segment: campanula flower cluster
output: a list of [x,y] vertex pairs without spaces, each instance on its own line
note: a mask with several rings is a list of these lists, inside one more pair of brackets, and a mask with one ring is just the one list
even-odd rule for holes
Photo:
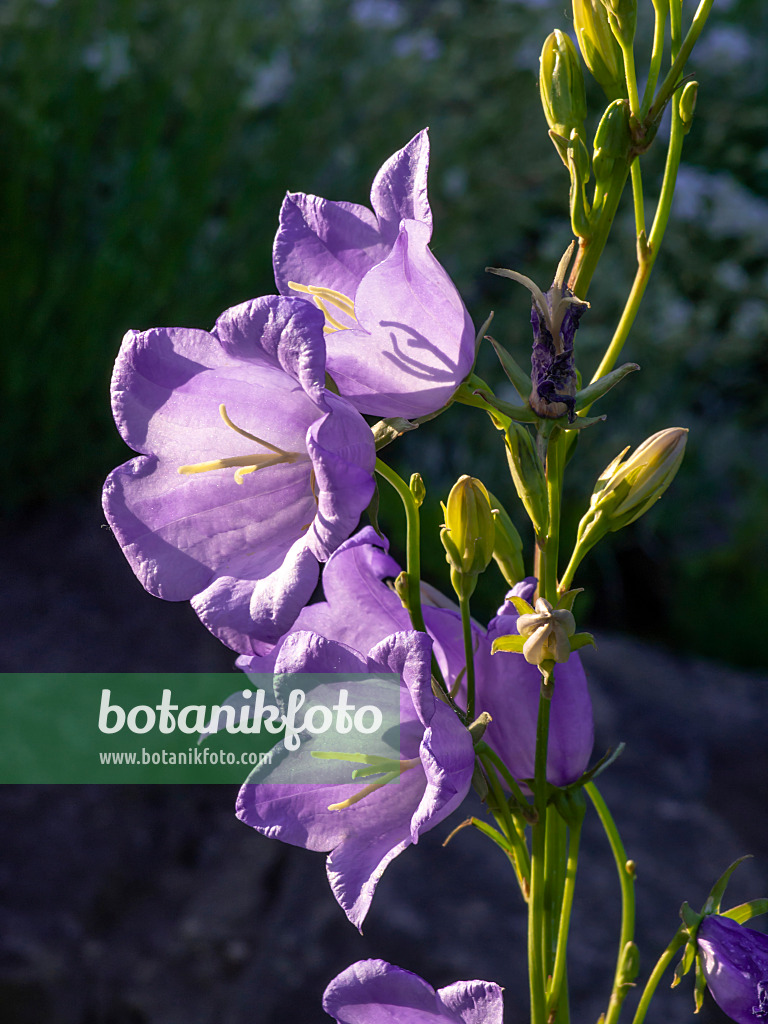
[[[696,85],[679,76],[712,0],[703,0],[681,45],[680,9],[672,18],[672,68],[661,76],[668,4],[655,4],[654,58],[641,101],[633,61],[636,0],[574,0],[574,22],[581,54],[610,101],[588,149],[586,92],[577,46],[559,29],[546,39],[540,65],[540,92],[550,136],[569,174],[571,227],[578,240],[568,245],[547,292],[516,270],[487,268],[532,292],[530,374],[502,344],[476,329],[453,283],[430,249],[434,224],[427,190],[429,139],[425,129],[385,161],[370,186],[370,207],[292,191],[281,205],[273,251],[276,292],[225,310],[211,329],[163,328],[127,332],[115,364],[111,392],[115,422],[135,457],[110,473],[102,492],[106,518],[141,584],[159,599],[190,602],[203,624],[235,653],[247,687],[218,706],[200,740],[238,720],[238,733],[258,734],[256,706],[271,685],[277,704],[285,705],[284,681],[310,676],[326,696],[341,679],[338,702],[311,701],[301,724],[283,716],[284,735],[239,788],[236,812],[241,821],[265,836],[324,855],[329,886],[346,919],[361,931],[386,867],[454,813],[473,790],[484,806],[454,827],[448,839],[470,825],[503,850],[527,908],[530,1024],[568,1022],[567,948],[582,824],[590,799],[614,853],[622,893],[621,940],[604,1019],[615,1024],[641,965],[634,939],[634,869],[594,780],[621,748],[591,765],[594,735],[591,698],[578,651],[595,640],[576,626],[574,574],[596,543],[639,518],[665,494],[683,460],[687,430],[668,427],[614,458],[595,485],[564,562],[563,480],[579,431],[605,420],[589,409],[639,366],[614,364],[635,315],[666,225],[683,135],[690,129]],[[490,417],[520,517],[528,518],[535,547],[527,576],[523,540],[503,503],[475,475],[463,474],[445,498],[440,536],[453,598],[421,580],[421,507],[428,493],[420,473],[405,481],[376,453],[426,421],[464,405]],[[705,989],[737,1024],[768,1021],[768,939],[743,923],[768,909],[765,899],[719,914],[729,868],[698,915],[684,903],[682,924],[642,990],[634,1022],[641,1024],[661,973],[683,947],[677,981],[695,964],[697,1008]],[[460,981],[436,990],[417,975],[382,960],[363,960],[342,971],[326,988],[322,1007],[339,1024],[503,1024],[502,989],[491,981]],[[590,383],[583,382],[576,333],[590,305],[584,298],[630,175],[636,216],[638,275],[612,341]],[[381,710],[358,699],[371,681],[389,716],[382,750],[343,747],[346,725],[329,741],[327,723],[351,706],[385,720]],[[651,143],[666,105],[673,107],[667,163],[654,221],[646,220],[638,158]],[[404,567],[391,554],[378,522],[377,479],[391,486],[402,501],[406,527]],[[494,561],[505,582],[496,614],[485,628],[472,617],[469,602]],[[474,371],[482,337],[489,339],[519,400],[501,399]]]

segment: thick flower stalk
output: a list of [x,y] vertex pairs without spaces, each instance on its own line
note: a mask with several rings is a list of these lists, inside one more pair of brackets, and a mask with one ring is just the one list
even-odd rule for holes
[[232,649],[251,654],[253,641],[273,642],[288,630],[315,588],[320,567],[356,525],[373,492],[374,441],[369,427],[348,401],[326,390],[322,313],[301,300],[272,296],[253,300],[224,312],[211,332],[191,329],[158,329],[125,335],[112,378],[113,412],[122,437],[140,456],[114,470],[105,483],[103,499],[107,519],[136,575],[150,593],[167,600],[189,600],[206,626]]
[[353,964],[330,982],[323,996],[323,1009],[340,1024],[410,1024],[439,1024],[503,1024],[503,991],[497,984],[478,980],[454,983],[436,991],[419,976],[381,960],[366,960]]
[[340,392],[366,415],[414,418],[432,413],[446,404],[474,364],[476,332],[454,284],[429,250],[433,221],[427,195],[428,137],[425,129],[386,161],[375,177],[371,191],[371,210],[357,204],[331,201],[302,193],[289,193],[283,203],[273,253],[276,282],[282,295],[297,295],[318,306],[324,313],[329,372]]
[[709,915],[704,917],[698,928],[696,939],[704,976],[711,994],[724,1013],[739,1024],[751,1024],[768,1020],[768,936],[744,926],[725,916]]
[[[395,631],[409,629],[409,617],[394,590],[384,580],[397,578],[401,567],[386,553],[387,542],[368,527],[341,545],[328,562],[322,575],[326,600],[304,608],[293,629],[311,630],[363,653]],[[527,663],[521,653],[491,653],[495,638],[517,632],[518,610],[507,600],[486,632],[475,622],[472,626],[476,679],[476,711],[490,713],[492,719],[484,735],[485,741],[504,761],[515,779],[528,779],[534,776],[536,729],[541,678],[537,666]],[[572,654],[567,663],[555,667],[555,692],[552,700],[547,775],[549,782],[560,787],[575,781],[586,769],[593,745],[592,709],[585,675],[577,654]],[[436,659],[449,688],[456,688],[460,698],[465,686],[465,657],[460,614],[454,603],[432,588],[424,587],[423,613],[428,632],[433,639]],[[253,644],[253,656],[238,658],[238,666],[247,672],[273,671],[283,641],[277,645]],[[530,577],[516,586],[511,593],[526,600],[531,599],[537,583]]]
[[[271,774],[271,766],[254,770],[240,791],[237,803],[238,818],[267,836],[312,850],[328,852],[327,871],[331,889],[350,921],[360,929],[386,866],[422,834],[436,826],[460,805],[470,788],[475,754],[470,734],[448,707],[434,697],[431,687],[431,641],[424,633],[396,632],[364,654],[310,632],[299,632],[286,639],[275,661],[275,673],[364,673],[373,671],[393,673],[400,677],[400,777],[394,782],[376,786],[352,782],[336,785],[306,783],[296,784]],[[302,743],[301,753],[311,758],[312,743]]]

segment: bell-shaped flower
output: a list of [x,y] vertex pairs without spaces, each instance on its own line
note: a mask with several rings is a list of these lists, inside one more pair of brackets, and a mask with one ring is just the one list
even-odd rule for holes
[[[310,630],[364,652],[393,631],[410,629],[410,619],[394,590],[384,581],[396,579],[401,569],[387,552],[387,541],[368,526],[338,548],[323,570],[323,586],[326,600],[303,608],[294,628]],[[490,653],[495,637],[517,632],[518,609],[508,600],[485,632],[476,622],[472,625],[476,679],[476,705],[478,712],[487,711],[492,717],[483,738],[506,763],[513,776],[519,779],[533,778],[541,674],[535,665],[528,664],[521,653]],[[572,654],[566,663],[555,665],[550,722],[547,780],[560,787],[576,780],[586,769],[593,746],[593,717],[586,677],[577,654]],[[434,652],[447,686],[463,688],[465,659],[460,615],[454,603],[431,588],[424,588],[423,611],[426,627],[434,642]],[[253,656],[238,658],[238,666],[247,672],[272,671],[280,646],[253,644]],[[512,593],[528,601],[533,595],[537,580],[529,578],[514,587]]]
[[340,1024],[410,1024],[503,1024],[503,991],[497,984],[478,980],[457,982],[437,990],[417,975],[381,960],[366,960],[353,964],[330,982],[323,996],[323,1009]]
[[283,204],[272,256],[278,290],[285,295],[301,295],[324,312],[329,371],[340,392],[366,415],[414,418],[435,412],[447,403],[474,363],[476,332],[454,284],[429,250],[433,222],[427,194],[428,137],[425,129],[386,161],[374,179],[371,192],[371,210],[357,204],[331,201],[302,193],[288,193]]
[[[364,673],[373,671],[393,673],[400,678],[399,719],[400,762],[396,781],[334,784],[284,781],[279,772],[282,761],[277,751],[277,774],[268,765],[255,770],[240,790],[237,803],[238,818],[266,835],[311,850],[327,852],[327,872],[332,891],[351,922],[360,929],[384,869],[395,857],[460,806],[470,787],[475,758],[471,736],[454,712],[434,697],[431,687],[431,641],[425,634],[413,631],[394,633],[365,654],[311,632],[296,632],[285,640],[276,658],[275,673]],[[312,740],[300,745],[303,756],[312,757]]]
[[254,640],[274,642],[289,629],[317,583],[319,566],[350,534],[373,492],[374,441],[369,427],[348,401],[326,390],[322,313],[301,300],[270,295],[227,310],[210,332],[191,329],[157,329],[125,335],[112,378],[113,411],[121,436],[140,456],[114,470],[105,483],[103,499],[106,517],[136,575],[150,593],[167,600],[189,600],[206,626],[234,650],[251,653]]
[[698,928],[696,939],[706,983],[715,1001],[727,1016],[740,1024],[751,1024],[768,1020],[768,936],[744,926],[725,916],[711,915],[704,917]]

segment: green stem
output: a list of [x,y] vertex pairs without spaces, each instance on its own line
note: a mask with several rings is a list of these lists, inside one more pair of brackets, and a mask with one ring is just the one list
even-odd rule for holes
[[649,74],[645,89],[641,106],[641,117],[645,118],[650,107],[655,89],[657,84],[663,57],[666,21],[669,11],[669,0],[652,0],[655,12],[654,32]]
[[655,966],[649,977],[638,1005],[633,1020],[633,1024],[641,1024],[645,1017],[649,1005],[657,987],[666,969],[670,964],[681,947],[685,945],[686,939],[685,934],[681,928],[673,938]]
[[631,164],[631,176],[635,216],[636,232],[638,239],[645,235],[645,222],[644,201],[641,170],[639,161],[636,157]]
[[465,596],[460,598],[461,619],[466,668],[467,690],[467,717],[469,722],[475,722],[475,677],[474,656],[469,598]]
[[[636,317],[669,220],[680,161],[684,134],[682,123],[675,103],[672,112],[670,138],[661,190],[649,237],[646,244],[640,239],[638,245],[638,267],[631,291],[613,337],[593,377],[592,383],[602,377],[613,369]],[[587,408],[581,414],[586,414]]]
[[714,0],[701,0],[689,29],[676,56],[671,67],[660,88],[656,98],[647,115],[646,122],[653,123],[663,110],[666,104],[679,84],[684,67],[709,15]]
[[545,961],[546,974],[549,979],[553,972],[561,918],[563,894],[565,879],[565,823],[554,806],[549,803],[547,810],[545,885],[545,903],[548,927],[546,938]]
[[524,899],[528,900],[530,892],[531,876],[531,862],[527,847],[523,838],[517,828],[493,764],[488,761],[485,757],[481,755],[481,761],[484,767],[493,798],[495,804],[489,806],[503,834],[510,846],[511,851],[510,855],[520,888]]
[[625,43],[620,41],[620,45],[622,52],[627,90],[631,116],[639,120],[640,114],[640,104],[635,67],[633,45],[632,41]]
[[484,762],[486,758],[491,761],[510,789],[517,802],[524,808],[530,806],[518,783],[511,774],[506,765],[496,752],[491,749],[483,740],[476,747],[476,751]]
[[616,970],[613,989],[604,1024],[614,1024],[618,1018],[624,996],[626,992],[626,985],[622,985],[621,967],[625,949],[628,943],[633,942],[635,918],[634,870],[630,866],[623,844],[614,821],[606,804],[593,782],[589,782],[584,787],[597,812],[613,853],[617,869],[621,891],[621,926]]
[[552,1018],[556,1012],[563,987],[565,976],[567,943],[574,895],[582,821],[570,825],[568,832],[568,852],[564,885],[563,890],[554,966],[549,992],[548,1005],[548,1017]]
[[618,167],[614,170],[601,207],[595,227],[590,237],[579,239],[579,250],[569,277],[568,286],[577,297],[585,299],[591,280],[605,246],[624,188],[629,171],[629,162],[617,161]]
[[548,520],[546,534],[538,540],[539,550],[538,566],[539,576],[539,595],[554,604],[557,599],[557,582],[562,484],[564,461],[562,457],[563,445],[567,437],[558,427],[554,429],[548,440],[545,464],[545,473],[548,509]]
[[426,632],[421,606],[420,583],[420,524],[419,507],[410,488],[400,476],[385,463],[377,457],[375,467],[377,472],[394,488],[402,500],[406,517],[406,566],[408,610],[414,629],[422,632]]
[[545,902],[546,826],[547,782],[546,775],[552,676],[551,672],[543,677],[539,703],[533,793],[537,819],[532,828],[531,857],[531,888],[528,919],[528,952],[531,1011],[531,1024],[546,1024],[546,986],[544,949],[547,935],[547,928]]

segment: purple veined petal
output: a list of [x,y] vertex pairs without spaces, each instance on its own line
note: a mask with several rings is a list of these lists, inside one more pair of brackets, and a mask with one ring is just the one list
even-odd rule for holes
[[399,234],[401,220],[416,220],[425,223],[429,230],[428,241],[431,234],[432,218],[427,189],[427,178],[429,163],[429,142],[428,129],[423,129],[404,147],[392,155],[377,172],[371,191],[371,204],[378,220],[379,229],[384,240],[391,246]]
[[704,917],[698,929],[696,939],[708,988],[719,1007],[738,1024],[754,1024],[768,1020],[768,936],[739,924],[729,918],[714,915]]
[[318,285],[336,290],[352,298],[363,275],[388,254],[390,247],[381,236],[375,215],[365,207],[345,202],[335,202],[302,193],[287,193],[281,209],[279,225],[273,248],[273,264],[278,290],[285,295],[297,295],[288,282],[293,282],[307,286]]
[[219,317],[211,333],[220,340],[224,351],[240,361],[268,361],[279,367],[300,384],[304,391],[321,409],[325,409],[325,352],[317,343],[317,330],[323,326],[322,315],[310,305],[275,296],[269,296],[250,300],[228,310]]
[[348,402],[324,391],[323,315],[302,300],[270,296],[237,306],[220,317],[213,335],[199,330],[162,329],[126,335],[112,377],[114,416],[123,438],[141,455],[113,471],[105,484],[103,498],[106,517],[141,583],[153,594],[167,600],[192,600],[202,620],[214,633],[242,654],[253,654],[253,643],[275,643],[290,627],[315,587],[318,574],[317,557],[324,558],[350,533],[371,496],[374,451],[371,429]]
[[245,823],[272,837],[310,849],[328,851],[327,870],[331,889],[351,922],[361,929],[377,885],[387,865],[425,830],[437,825],[468,793],[475,755],[468,732],[452,712],[437,701],[431,691],[431,642],[426,635],[412,631],[385,638],[365,658],[339,643],[306,632],[296,633],[286,639],[276,660],[275,672],[346,671],[355,666],[400,675],[400,757],[414,763],[394,782],[383,786],[351,805],[331,812],[328,805],[344,801],[364,787],[358,782],[343,786],[270,784],[259,769],[241,789],[236,812]]
[[308,535],[308,543],[319,560],[326,561],[356,526],[361,512],[369,503],[374,491],[373,473],[375,462],[375,452],[370,429],[347,401],[329,393],[325,399],[331,412],[310,426],[307,438],[307,449],[311,457],[314,472],[318,507]]
[[442,1021],[452,1024],[501,1024],[503,1009],[502,990],[497,984],[481,981],[458,982],[436,991],[419,976],[381,960],[368,960],[354,963],[329,983],[323,997],[323,1009],[340,1024],[433,1024]]
[[444,405],[470,370],[474,360],[475,329],[454,285],[428,248],[429,228],[420,221],[402,221],[401,229],[389,255],[363,278],[355,298],[355,314],[360,327],[331,332],[327,335],[328,367],[341,392],[364,414],[413,418],[430,413]]

